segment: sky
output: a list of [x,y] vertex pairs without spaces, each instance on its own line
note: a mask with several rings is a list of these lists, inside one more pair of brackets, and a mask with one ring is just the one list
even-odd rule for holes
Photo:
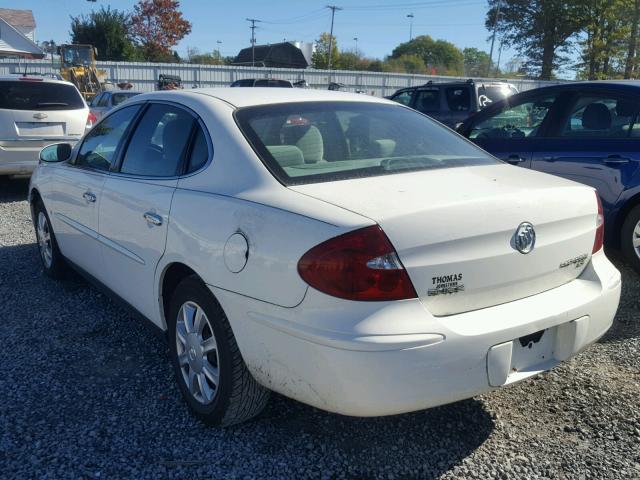
[[[370,57],[385,58],[399,43],[408,41],[410,32],[410,20],[406,15],[413,14],[413,36],[426,35],[450,41],[460,48],[473,47],[490,52],[490,33],[484,28],[487,0],[329,0],[343,9],[335,13],[334,34],[341,49],[355,49],[357,44],[358,51]],[[322,33],[330,30],[331,14],[326,0],[239,0],[227,1],[205,0],[181,0],[181,7],[184,17],[192,23],[192,32],[175,48],[181,56],[185,55],[188,47],[197,47],[202,53],[219,49],[224,56],[235,56],[240,49],[250,45],[249,17],[261,20],[256,31],[257,44],[296,40],[312,42]],[[122,10],[132,10],[136,0],[98,0],[94,3],[86,0],[22,0],[18,3],[1,2],[0,7],[29,9],[33,10],[37,25],[36,36],[38,41],[53,40],[58,44],[69,41],[70,16],[89,13],[103,5]],[[502,54],[502,66],[515,53],[506,48]],[[498,47],[496,43],[494,61],[498,55]]]

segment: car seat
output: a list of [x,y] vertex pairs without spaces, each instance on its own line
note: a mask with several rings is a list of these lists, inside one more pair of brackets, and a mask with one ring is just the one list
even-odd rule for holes
[[316,163],[323,161],[324,151],[324,146],[322,134],[316,126],[310,125],[297,125],[293,126],[286,126],[283,130],[283,140],[286,145],[292,145],[296,147],[302,152],[304,163]]

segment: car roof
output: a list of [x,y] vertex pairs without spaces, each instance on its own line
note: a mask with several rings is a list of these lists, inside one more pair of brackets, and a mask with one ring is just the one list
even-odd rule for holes
[[485,81],[479,80],[458,80],[460,81],[436,82],[429,82],[422,84],[409,87],[401,88],[396,92],[406,91],[424,88],[426,89],[435,87],[448,86],[479,85],[477,86],[516,86],[508,81],[498,80],[489,80]]
[[311,102],[346,101],[373,103],[379,103],[397,105],[396,103],[385,99],[359,94],[337,91],[288,88],[259,87],[251,88],[234,88],[224,87],[222,88],[205,88],[164,91],[159,91],[142,95],[139,100],[151,99],[168,100],[184,94],[196,94],[221,100],[235,108],[264,105],[297,102]]
[[570,91],[579,89],[608,90],[616,89],[622,91],[640,93],[640,81],[636,80],[604,80],[600,81],[574,81],[527,90],[521,92],[516,95],[521,96],[535,94],[536,92],[553,91]]

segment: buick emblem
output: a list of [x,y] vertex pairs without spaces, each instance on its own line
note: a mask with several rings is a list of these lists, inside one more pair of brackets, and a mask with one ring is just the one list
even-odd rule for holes
[[33,116],[33,118],[40,120],[44,119],[48,117],[48,115],[44,113],[35,113]]
[[515,247],[519,252],[523,254],[527,254],[533,250],[535,245],[536,237],[535,231],[533,225],[527,222],[522,222],[518,227],[515,233],[514,238],[514,243]]

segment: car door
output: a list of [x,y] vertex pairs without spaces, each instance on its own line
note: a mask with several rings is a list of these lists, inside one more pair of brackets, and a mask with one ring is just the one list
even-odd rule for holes
[[421,88],[414,91],[415,92],[411,107],[416,110],[429,116],[441,122],[442,114],[442,104],[440,96],[440,89],[436,87],[430,88]]
[[475,104],[473,97],[475,89],[471,84],[467,85],[453,86],[443,88],[446,110],[440,121],[453,129],[456,124],[463,122],[470,114]]
[[559,115],[545,142],[545,149],[535,153],[533,157],[532,168],[540,171],[557,175],[592,186],[597,189],[602,199],[605,212],[614,205],[622,192],[629,187],[629,183],[640,165],[640,125],[637,125],[640,97],[631,96],[615,91],[602,91],[585,90],[576,92],[566,103],[563,115]]
[[47,197],[56,235],[62,254],[78,266],[95,276],[100,273],[101,269],[99,240],[98,236],[99,212],[103,187],[124,134],[138,111],[138,107],[130,107],[119,111],[94,127],[85,137],[70,161],[56,169],[49,186]]
[[466,122],[461,133],[485,150],[497,157],[511,164],[530,168],[533,152],[544,147],[544,135],[546,127],[556,108],[557,101],[560,96],[559,92],[538,92],[534,94],[518,96],[501,102],[489,107],[474,118]]
[[120,156],[117,167],[105,182],[100,209],[100,231],[104,261],[104,282],[107,286],[148,318],[153,318],[157,305],[154,284],[155,269],[164,252],[171,204],[178,179],[184,168],[186,156],[198,123],[192,112],[172,104],[152,103],[147,105]]

